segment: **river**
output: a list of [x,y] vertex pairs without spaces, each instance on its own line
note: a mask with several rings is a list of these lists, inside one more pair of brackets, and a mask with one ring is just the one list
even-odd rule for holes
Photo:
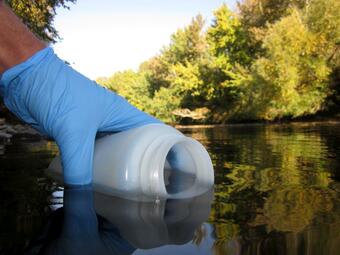
[[94,193],[90,190],[66,190],[45,175],[44,171],[57,152],[55,143],[34,137],[18,135],[0,144],[0,254],[106,254],[160,254],[269,255],[281,254],[290,255],[323,255],[340,254],[340,123],[310,123],[264,125],[260,124],[181,128],[182,132],[200,141],[208,150],[212,158],[215,171],[215,185],[212,191],[194,199],[162,201],[158,203],[135,202],[113,197],[109,197]]

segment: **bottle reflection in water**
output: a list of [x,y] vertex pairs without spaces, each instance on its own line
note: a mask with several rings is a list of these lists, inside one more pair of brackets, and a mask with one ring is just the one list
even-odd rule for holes
[[25,254],[80,254],[84,255],[91,254],[117,254],[122,255],[135,253],[136,249],[149,249],[169,244],[183,244],[192,240],[195,230],[208,218],[212,196],[212,191],[191,199],[171,200],[161,200],[157,203],[153,202],[139,202],[101,194],[93,192],[92,187],[68,188],[64,190],[64,205],[52,214],[46,227],[38,238],[32,242]]

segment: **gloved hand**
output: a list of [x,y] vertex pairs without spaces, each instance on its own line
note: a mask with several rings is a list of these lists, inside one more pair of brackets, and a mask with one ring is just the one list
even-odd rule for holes
[[124,98],[102,87],[80,74],[55,55],[52,49],[48,47],[39,51],[27,60],[5,71],[0,80],[0,92],[4,99],[5,105],[17,116],[43,134],[53,138],[56,142],[59,148],[62,160],[64,180],[65,184],[80,185],[89,184],[92,180],[93,155],[96,132],[118,132],[151,123],[160,123],[160,121],[129,104]]

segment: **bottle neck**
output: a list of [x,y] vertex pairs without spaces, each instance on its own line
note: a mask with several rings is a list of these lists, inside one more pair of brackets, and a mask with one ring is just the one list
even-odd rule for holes
[[[156,199],[179,198],[191,197],[196,196],[208,190],[213,184],[214,180],[213,167],[209,155],[203,146],[198,142],[181,134],[172,134],[158,137],[147,148],[141,160],[141,168],[140,183],[142,191],[145,195]],[[165,166],[170,166],[170,176],[166,185]],[[171,158],[167,162],[167,157],[171,150]]]

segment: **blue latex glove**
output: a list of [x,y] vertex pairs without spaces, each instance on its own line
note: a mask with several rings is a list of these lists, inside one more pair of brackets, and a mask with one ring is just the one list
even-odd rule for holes
[[35,128],[41,133],[55,139],[61,153],[65,184],[82,185],[90,183],[92,179],[93,155],[96,132],[118,132],[151,123],[160,123],[160,121],[129,104],[124,98],[102,87],[80,74],[56,56],[51,48],[45,48],[34,55],[24,62],[5,71],[0,80],[0,92],[4,99],[5,105],[18,117]]

